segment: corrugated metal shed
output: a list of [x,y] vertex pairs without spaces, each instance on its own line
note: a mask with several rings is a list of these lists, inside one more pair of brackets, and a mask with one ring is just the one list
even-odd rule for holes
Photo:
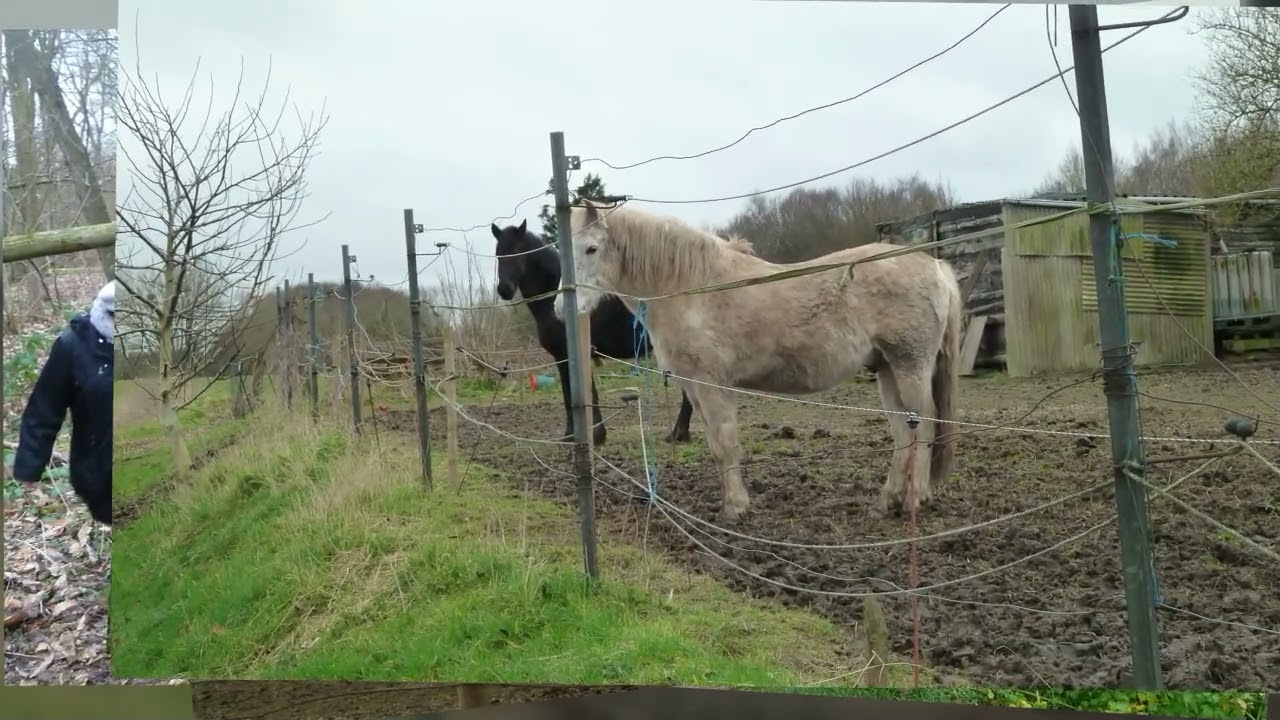
[[[1011,376],[1094,369],[1099,363],[1098,316],[1087,216],[1077,215],[1045,224],[1010,230],[988,237],[935,249],[934,254],[954,263],[963,285],[973,283],[966,305],[969,316],[988,316],[979,355],[990,363],[1003,361]],[[1144,239],[1127,241],[1123,257],[1131,333],[1137,348],[1137,365],[1181,364],[1208,360],[1204,348],[1213,349],[1212,293],[1210,287],[1210,228],[1201,211],[1179,210],[1124,216],[1121,231],[1155,236],[1176,243],[1171,247]],[[1084,204],[1075,198],[1039,198],[1035,199],[1005,199],[968,204],[877,226],[884,240],[912,244],[950,238],[987,228],[1006,227]],[[1175,202],[1181,199],[1134,198],[1137,202]]]

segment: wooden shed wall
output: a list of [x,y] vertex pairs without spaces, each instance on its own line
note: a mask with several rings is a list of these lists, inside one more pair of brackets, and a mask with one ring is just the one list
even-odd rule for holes
[[[1006,240],[1002,231],[990,236],[932,249],[930,254],[945,260],[953,267],[963,288],[972,281],[972,290],[966,300],[966,317],[981,315],[988,317],[977,359],[979,364],[1002,363],[1004,348],[1004,287],[1000,249]],[[884,224],[878,226],[881,241],[901,244],[916,245],[1002,227],[1001,201],[992,201],[965,205]],[[985,254],[987,260],[979,262]]]
[[[1098,367],[1100,347],[1094,269],[1088,235],[1088,217],[1083,215],[1007,232],[1009,240],[1003,251],[1006,359],[1009,376],[1021,377],[1055,371],[1086,371]],[[1209,235],[1199,218],[1189,214],[1154,213],[1123,218],[1121,227],[1125,233],[1149,233],[1178,242],[1172,249],[1142,238],[1126,242],[1123,255],[1130,333],[1137,347],[1135,362],[1140,366],[1207,361],[1203,348],[1213,348],[1212,296],[1209,290]],[[1055,212],[1052,208],[1006,204],[1003,215],[1006,226]]]

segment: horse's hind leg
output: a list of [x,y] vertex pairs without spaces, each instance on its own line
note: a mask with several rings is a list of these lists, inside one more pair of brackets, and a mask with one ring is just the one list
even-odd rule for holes
[[689,428],[693,412],[693,407],[687,392],[682,392],[681,406],[674,426],[670,433],[666,438],[668,442],[676,443],[689,441],[691,436]]
[[[909,478],[916,484],[916,508],[930,501],[931,443],[937,430],[931,419],[935,413],[930,381],[932,368],[905,367],[900,366],[883,368],[877,373],[882,403],[885,409],[893,412],[889,417],[894,446],[889,475],[881,493],[879,509],[887,513],[892,505],[898,509],[907,509]],[[914,412],[921,419],[913,433],[904,413]]]
[[741,477],[740,464],[741,452],[739,444],[736,401],[728,391],[705,385],[690,384],[685,390],[691,397],[693,405],[701,414],[705,425],[708,444],[721,476],[723,493],[721,517],[728,522],[736,522],[746,514],[749,504],[749,495]]
[[892,511],[899,511],[904,504],[906,489],[906,468],[909,450],[909,429],[905,417],[900,414],[904,410],[898,394],[896,380],[892,370],[886,366],[877,371],[877,383],[882,406],[888,413],[887,417],[891,433],[893,450],[887,476],[880,493],[876,508],[882,515],[887,515]]

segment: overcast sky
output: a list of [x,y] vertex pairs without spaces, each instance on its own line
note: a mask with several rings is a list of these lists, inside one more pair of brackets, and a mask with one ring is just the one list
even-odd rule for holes
[[[472,232],[420,236],[420,246],[443,240],[492,254],[488,223],[543,187],[550,175],[549,131],[564,130],[569,153],[625,165],[655,155],[695,153],[733,140],[753,126],[861,91],[955,42],[1000,7],[993,4],[854,3],[657,0],[645,3],[503,0],[428,3],[421,0],[224,0],[214,3],[120,0],[120,63],[130,73],[136,65],[172,99],[182,92],[198,60],[202,75],[197,94],[215,93],[214,108],[223,109],[243,59],[248,87],[259,88],[270,60],[276,93],[286,90],[305,112],[326,107],[331,118],[309,176],[313,191],[304,215],[330,217],[305,233],[307,245],[277,268],[297,279],[309,271],[326,280],[340,278],[340,245],[350,243],[361,274],[395,286],[406,278],[401,209],[412,207],[419,222],[429,226],[483,226]],[[737,194],[787,183],[857,162],[939,129],[1054,73],[1042,5],[1014,5],[959,48],[859,100],[760,131],[731,149],[697,160],[661,161],[622,172],[587,163],[582,170],[601,171],[611,192],[656,199],[705,198]],[[846,183],[858,174],[884,179],[914,173],[949,182],[963,202],[1029,191],[1079,139],[1078,126],[1061,84],[1054,82],[952,131],[814,186]],[[1173,118],[1187,117],[1193,101],[1191,74],[1207,55],[1190,19],[1152,29],[1105,55],[1113,144],[1120,154]],[[723,222],[746,203],[736,202],[648,207],[701,224]],[[1153,17],[1169,8],[1101,7],[1103,24]],[[1064,67],[1072,64],[1066,6],[1058,8],[1058,55]],[[527,217],[535,227],[540,201],[525,203],[511,223]],[[421,275],[424,283],[438,282],[443,258]],[[1106,32],[1105,45],[1128,31]],[[130,180],[122,172],[121,197]]]

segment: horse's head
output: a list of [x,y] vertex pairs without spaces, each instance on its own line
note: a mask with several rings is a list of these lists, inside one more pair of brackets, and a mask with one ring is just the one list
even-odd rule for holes
[[[604,297],[604,293],[595,288],[612,288],[614,280],[608,271],[607,262],[602,262],[602,249],[608,239],[607,212],[601,212],[603,207],[588,199],[581,199],[581,204],[570,209],[570,223],[574,241],[574,258],[575,278],[578,285],[577,302],[579,312],[591,312]],[[557,315],[563,317],[563,293],[556,296],[555,305]]]
[[496,255],[498,259],[497,284],[497,292],[505,302],[513,299],[517,291],[523,288],[537,250],[545,246],[540,240],[527,232],[527,221],[522,221],[518,226],[510,225],[500,229],[496,224],[491,224],[491,231],[496,241]]

